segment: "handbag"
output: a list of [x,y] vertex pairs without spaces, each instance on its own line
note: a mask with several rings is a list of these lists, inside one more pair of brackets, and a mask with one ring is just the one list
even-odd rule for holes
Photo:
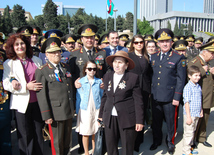
[[93,155],[103,155],[107,152],[106,149],[105,137],[104,126],[103,121],[102,121],[98,119],[97,121],[99,122],[101,126],[99,128],[96,134],[95,135],[95,147]]

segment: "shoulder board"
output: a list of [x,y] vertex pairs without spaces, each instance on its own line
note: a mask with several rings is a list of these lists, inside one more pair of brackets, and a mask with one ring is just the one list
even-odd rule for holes
[[60,62],[62,66],[62,67],[69,66],[68,64],[61,62]]
[[157,51],[157,52],[153,54],[157,54],[157,56],[159,56],[161,51]]
[[42,70],[42,69],[48,65],[47,63],[43,65],[38,67],[38,69]]
[[171,54],[174,53],[179,55],[183,55],[179,53],[173,50],[172,50]]
[[195,63],[199,60],[198,57],[195,57],[191,62],[194,64]]
[[72,52],[74,52],[79,50],[81,49],[76,49],[72,50]]

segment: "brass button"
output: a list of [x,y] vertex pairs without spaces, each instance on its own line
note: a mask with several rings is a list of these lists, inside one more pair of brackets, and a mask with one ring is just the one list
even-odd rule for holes
[[3,108],[0,109],[3,110]]
[[158,80],[160,80],[160,77],[158,77]]
[[66,85],[69,86],[69,84]]
[[160,85],[160,83],[157,84]]
[[169,60],[169,58],[166,59]]
[[159,71],[159,74],[161,74],[161,71]]
[[159,67],[161,68],[163,66],[160,65]]
[[67,92],[70,93],[70,91]]
[[71,98],[68,99],[71,100]]

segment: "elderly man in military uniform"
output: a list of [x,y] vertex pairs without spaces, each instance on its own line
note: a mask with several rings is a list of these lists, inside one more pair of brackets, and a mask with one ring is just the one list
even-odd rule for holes
[[199,67],[201,74],[201,78],[198,82],[202,89],[202,103],[203,113],[203,117],[199,119],[199,120],[195,134],[196,141],[203,144],[203,145],[208,147],[212,147],[212,145],[207,142],[206,139],[206,129],[210,113],[210,110],[213,105],[213,83],[214,67],[210,67],[209,63],[208,62],[214,58],[214,41],[213,41],[201,46],[200,48],[202,51],[202,52],[188,63],[188,66],[190,66],[194,65],[198,67]]
[[166,144],[167,144],[169,154],[173,154],[175,149],[174,139],[176,132],[176,124],[177,110],[182,93],[185,82],[186,76],[186,66],[185,57],[181,54],[177,53],[176,51],[172,50],[172,39],[174,35],[172,31],[168,29],[159,29],[155,34],[155,38],[158,42],[158,46],[159,46],[161,50],[151,56],[151,64],[153,72],[152,79],[152,94],[153,98],[152,109],[152,116],[153,120],[152,124],[153,134],[153,143],[150,148],[150,150],[155,150],[162,142],[162,128],[163,118],[165,117],[167,128]]
[[64,42],[64,47],[66,51],[71,52],[73,52],[71,51],[75,49],[76,36],[72,34],[67,34],[63,37],[62,41]]
[[41,52],[45,53],[48,60],[46,64],[36,70],[35,77],[36,81],[41,82],[43,86],[41,90],[37,92],[37,97],[43,120],[49,125],[49,130],[51,135],[52,151],[53,154],[56,153],[56,155],[62,155],[70,153],[69,151],[72,147],[72,120],[74,113],[72,78],[69,66],[64,63],[60,63],[61,57],[61,50],[60,46],[61,44],[61,40],[55,37],[53,37],[46,40],[42,46]]
[[195,39],[194,44],[195,47],[198,52],[199,54],[200,52],[200,48],[203,44],[203,38],[201,37],[199,37]]

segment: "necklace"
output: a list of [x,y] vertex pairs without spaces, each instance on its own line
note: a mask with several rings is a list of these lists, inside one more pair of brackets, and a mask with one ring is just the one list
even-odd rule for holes
[[27,64],[26,57],[22,59],[20,59],[23,65],[26,65]]

